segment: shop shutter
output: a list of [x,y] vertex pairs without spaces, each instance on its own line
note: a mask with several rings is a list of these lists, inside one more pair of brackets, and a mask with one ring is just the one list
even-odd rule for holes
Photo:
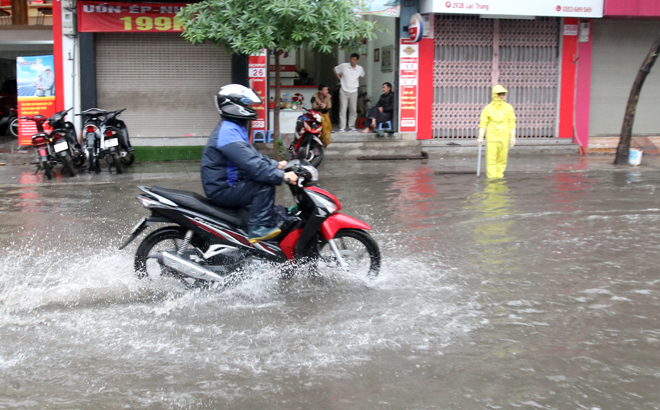
[[[593,34],[590,121],[590,136],[620,136],[626,106],[632,85],[647,54],[660,28],[660,22],[651,20],[625,20],[593,19]],[[633,128],[633,135],[657,135],[660,131],[660,124],[658,120],[658,108],[660,104],[660,61],[656,63],[644,82],[637,107]]]
[[538,18],[534,20],[514,20],[482,19],[477,16],[436,15],[434,36],[435,50],[434,73],[433,138],[477,138],[480,112],[491,100],[491,87],[499,83],[509,90],[507,101],[514,106],[517,117],[517,134],[521,137],[554,137],[556,133],[557,98],[559,73],[558,44],[559,26],[556,18]]
[[98,108],[109,110],[127,108],[121,117],[127,124],[132,138],[180,137],[189,136],[207,136],[217,124],[219,118],[213,99],[220,87],[231,82],[231,57],[224,51],[211,44],[192,45],[176,33],[97,33],[95,37]]

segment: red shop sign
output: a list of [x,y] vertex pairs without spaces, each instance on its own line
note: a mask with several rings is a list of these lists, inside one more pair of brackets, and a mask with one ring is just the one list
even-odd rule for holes
[[183,32],[183,25],[176,16],[179,10],[187,5],[186,3],[130,3],[87,1],[78,1],[78,32]]

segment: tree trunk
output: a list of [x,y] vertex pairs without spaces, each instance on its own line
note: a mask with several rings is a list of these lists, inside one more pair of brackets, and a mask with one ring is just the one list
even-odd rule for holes
[[632,87],[627,104],[618,147],[614,164],[620,165],[628,163],[634,118],[639,97],[644,82],[647,76],[658,57],[660,50],[660,32],[642,64]]
[[11,2],[12,17],[11,15],[13,25],[29,25],[29,11],[28,7],[27,0],[15,0]]
[[279,146],[278,142],[280,138],[280,93],[280,69],[279,50],[274,50],[275,56],[275,69],[276,73],[275,78],[275,102],[273,128],[273,140],[274,158],[278,161],[280,161],[279,150],[278,151]]

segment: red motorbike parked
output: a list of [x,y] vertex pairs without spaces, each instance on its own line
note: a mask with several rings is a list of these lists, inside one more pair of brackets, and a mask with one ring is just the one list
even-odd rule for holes
[[[73,166],[74,156],[65,130],[59,129],[53,130],[50,134],[45,132],[43,126],[44,122],[55,123],[57,118],[52,119],[41,115],[20,117],[22,119],[32,121],[36,123],[38,132],[32,136],[32,145],[36,148],[37,156],[37,172],[43,169],[48,180],[52,179],[54,172],[53,168],[58,162],[63,164],[63,172],[72,177],[76,175]],[[65,111],[55,114],[61,116]]]
[[285,277],[295,273],[294,266],[303,265],[320,276],[350,274],[365,279],[378,276],[381,260],[379,247],[367,231],[372,228],[364,222],[338,212],[342,206],[336,197],[318,185],[318,171],[305,161],[291,160],[284,169],[298,174],[298,184],[288,186],[297,203],[294,210],[284,210],[281,234],[272,240],[250,244],[247,234],[248,208],[229,209],[214,206],[204,197],[196,193],[157,187],[139,187],[144,193],[137,197],[143,206],[151,211],[151,215],[140,221],[120,249],[125,247],[150,226],[157,223],[166,223],[170,225],[154,231],[145,237],[136,251],[134,266],[138,277],[174,277],[194,286],[214,282],[226,282],[234,273],[251,271],[254,266],[262,266],[264,262],[275,262],[284,267]]
[[293,142],[289,147],[292,159],[297,159],[309,162],[312,166],[317,167],[321,164],[324,154],[324,146],[320,138],[322,131],[322,118],[320,113],[316,111],[303,109],[308,112],[298,117]]

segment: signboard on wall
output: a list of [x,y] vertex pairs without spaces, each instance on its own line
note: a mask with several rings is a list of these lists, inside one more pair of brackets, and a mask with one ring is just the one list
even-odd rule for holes
[[420,0],[420,13],[443,13],[472,14],[502,16],[538,16],[598,18],[603,17],[603,0],[536,0],[532,1],[526,0]]
[[187,5],[186,3],[132,3],[85,1],[77,1],[78,27],[78,32],[183,32],[183,25],[176,16],[179,10]]
[[54,59],[52,55],[42,56],[17,57],[16,62],[17,90],[17,113],[19,118],[19,145],[26,146],[32,145],[31,136],[38,132],[36,122],[20,119],[24,116],[42,115],[50,118],[55,112],[55,84]]
[[253,132],[258,131],[262,132],[262,135],[265,136],[267,132],[267,112],[266,108],[268,103],[267,80],[268,71],[266,65],[266,50],[264,49],[261,53],[249,56],[248,63],[248,75],[250,86],[259,96],[262,100],[263,104],[257,105],[252,107],[257,111],[258,115],[257,119],[252,122],[252,128]]
[[400,16],[400,5],[398,1],[386,0],[361,0],[358,7],[354,10],[356,14],[377,16],[398,17]]
[[406,39],[401,39],[399,50],[399,82],[400,86],[399,93],[399,129],[401,133],[413,132],[417,132],[418,126],[418,89],[419,67],[419,43]]

